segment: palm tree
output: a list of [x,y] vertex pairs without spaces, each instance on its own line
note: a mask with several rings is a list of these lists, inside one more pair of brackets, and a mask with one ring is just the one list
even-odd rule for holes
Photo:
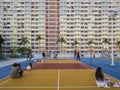
[[[38,47],[41,48],[39,47],[40,45],[40,41],[45,38],[40,37],[42,36],[40,35],[38,35],[36,39],[37,42],[38,40]],[[40,53],[40,49],[39,50]]]
[[88,42],[88,45],[90,49],[92,48],[92,44],[94,44],[93,38],[92,40],[91,38]]
[[14,54],[16,51],[16,49],[14,48],[10,48],[8,51],[9,53]]
[[[79,45],[79,42],[75,39],[73,43],[72,42],[72,47],[75,48],[74,52],[73,50],[74,54],[74,59],[76,59],[77,50],[76,52],[77,49],[77,45]],[[74,47],[74,46],[75,46],[76,47]]]
[[2,35],[0,35],[0,54],[2,49],[2,44],[3,44],[5,40],[2,38]]
[[62,54],[63,43],[66,43],[66,39],[65,41],[64,37],[62,37],[58,39],[56,43],[59,43],[60,41],[61,45],[61,52]]
[[103,52],[105,51],[106,53],[108,50],[107,45],[110,44],[110,40],[108,38],[104,38],[102,39],[103,49],[104,49]]
[[21,53],[23,57],[23,53],[27,50],[26,48],[28,47],[25,47],[26,44],[30,43],[29,42],[28,37],[26,37],[22,36],[20,40],[20,46],[23,45],[24,45],[24,46],[24,47],[20,47],[17,49],[20,53],[21,51]]
[[88,47],[90,48],[91,56],[91,66],[92,64],[92,46],[94,43],[93,39],[90,39],[88,42]]
[[18,55],[15,53],[17,50],[17,49],[12,47],[8,50],[8,52],[10,57],[16,57]]
[[24,46],[29,43],[28,37],[21,36],[23,37],[19,40],[21,41],[20,44],[20,45],[24,45]]
[[118,52],[120,52],[120,41],[117,41],[116,44],[118,48]]
[[25,56],[28,50],[29,52],[30,48],[26,47],[20,47],[16,49],[18,50],[17,51],[21,53],[22,57],[23,57],[24,54]]
[[79,42],[75,39],[73,43],[72,44],[73,47],[74,45],[76,50],[77,46],[78,44],[79,46]]

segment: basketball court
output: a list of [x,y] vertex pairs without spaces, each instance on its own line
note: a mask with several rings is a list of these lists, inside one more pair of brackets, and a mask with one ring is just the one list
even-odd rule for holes
[[[0,81],[0,90],[89,90],[106,90],[106,88],[101,88],[96,86],[94,74],[95,74],[95,69],[79,61],[73,60],[67,59],[69,60],[61,59],[54,60],[50,59],[52,60],[46,60],[44,64],[44,62],[37,62],[37,63],[33,65],[33,69],[29,71],[25,70],[22,78],[13,79],[9,77],[5,78],[1,80]],[[107,77],[111,78],[114,82],[115,82],[119,81],[107,75]],[[120,89],[120,88],[115,88],[111,87],[110,90],[116,90]]]

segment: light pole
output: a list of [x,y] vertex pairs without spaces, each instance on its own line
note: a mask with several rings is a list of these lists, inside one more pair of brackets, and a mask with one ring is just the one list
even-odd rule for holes
[[116,65],[114,63],[114,45],[113,47],[114,43],[113,45],[114,38],[114,34],[113,25],[114,18],[116,17],[117,13],[116,11],[113,11],[112,15],[108,18],[111,20],[112,18],[112,24],[111,37],[111,66],[112,66]]
[[91,55],[91,61],[90,62],[92,66],[92,46],[90,51]]

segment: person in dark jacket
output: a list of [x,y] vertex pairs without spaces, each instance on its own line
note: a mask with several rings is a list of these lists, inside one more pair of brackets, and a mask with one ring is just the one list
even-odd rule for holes
[[81,52],[77,51],[76,58],[79,62],[80,59],[80,53]]
[[42,57],[45,63],[46,54],[43,50],[42,55]]

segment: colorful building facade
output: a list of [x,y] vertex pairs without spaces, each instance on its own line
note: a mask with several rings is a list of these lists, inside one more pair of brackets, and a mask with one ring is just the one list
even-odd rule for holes
[[[72,43],[74,43],[74,40],[77,40],[79,44],[77,46],[77,50],[81,51],[81,53],[88,53],[89,51],[88,41],[93,38],[94,44],[92,45],[94,53],[100,53],[103,47],[103,46],[102,42],[103,38],[107,38],[111,41],[112,37],[112,34],[114,34],[113,40],[114,46],[114,50],[117,50],[116,41],[120,41],[120,0],[0,0],[0,33],[3,37],[5,40],[3,47],[3,52],[7,51],[11,48],[18,48],[21,36],[29,37],[28,38],[28,39],[30,43],[26,45],[27,47],[31,48],[33,52],[50,51],[55,51],[60,52],[61,48],[61,43],[56,43],[58,39],[63,36],[66,41],[63,45],[62,49],[64,53],[70,53],[74,51],[75,47],[76,46],[72,46]],[[40,44],[36,39],[38,35],[41,35],[44,39],[40,40]],[[110,51],[111,48],[111,42],[108,46],[107,46]],[[116,15],[114,15],[114,12],[116,12]]]

